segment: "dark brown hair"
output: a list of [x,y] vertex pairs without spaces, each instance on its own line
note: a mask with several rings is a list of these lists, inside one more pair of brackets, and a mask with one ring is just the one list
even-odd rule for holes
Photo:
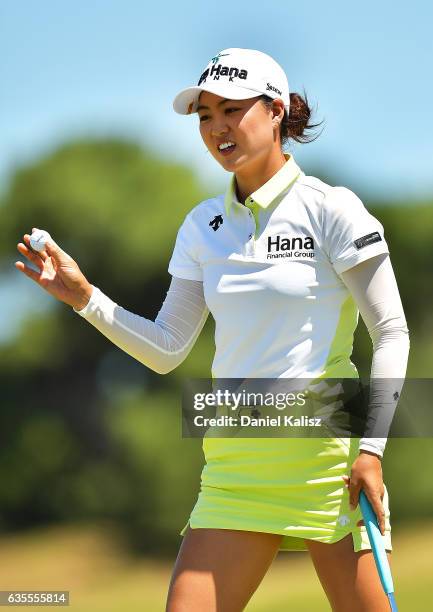
[[[282,146],[293,140],[299,143],[308,143],[317,139],[321,135],[322,129],[318,134],[310,133],[311,131],[321,126],[323,122],[315,123],[311,123],[312,109],[310,108],[307,96],[304,90],[304,97],[297,93],[290,93],[290,106],[289,115],[287,115],[287,111],[285,110],[283,119],[280,125],[280,137]],[[260,99],[269,110],[274,100],[266,95],[262,95]]]

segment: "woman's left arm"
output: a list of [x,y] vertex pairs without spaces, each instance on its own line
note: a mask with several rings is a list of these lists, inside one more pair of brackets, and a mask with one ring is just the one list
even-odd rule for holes
[[[388,253],[373,257],[341,273],[341,278],[353,296],[370,335],[373,346],[373,354],[370,379],[369,413],[382,435],[390,424],[400,395],[406,373],[409,348],[409,334],[398,288],[391,262]],[[384,533],[384,518],[382,500],[384,494],[381,464],[386,438],[371,437],[374,425],[368,437],[362,438],[359,445],[360,453],[352,465],[349,487],[351,507],[357,507],[360,489],[364,489],[376,513],[382,533]]]

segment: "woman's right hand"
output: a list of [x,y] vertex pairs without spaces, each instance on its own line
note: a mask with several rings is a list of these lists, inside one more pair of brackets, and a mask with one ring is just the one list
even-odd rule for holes
[[18,251],[37,267],[39,271],[35,271],[20,261],[15,262],[15,267],[35,282],[54,297],[79,311],[86,306],[92,293],[93,287],[87,280],[74,260],[57,245],[52,239],[47,243],[44,251],[34,252],[30,246],[30,234],[24,234],[24,243],[18,243],[17,247]]

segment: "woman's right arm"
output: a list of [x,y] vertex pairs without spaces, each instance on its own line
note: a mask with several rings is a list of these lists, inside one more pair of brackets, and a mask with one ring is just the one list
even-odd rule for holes
[[206,321],[209,312],[204,299],[202,282],[172,277],[171,283],[162,306],[154,322],[153,321],[128,311],[118,305],[94,286],[89,303],[83,310],[75,310],[121,349],[151,369],[161,374],[168,373],[179,365],[187,356],[191,350]]
[[37,267],[38,271],[33,270],[20,261],[15,264],[17,268],[37,283],[53,296],[73,307],[75,311],[87,320],[117,346],[148,367],[157,372],[163,374],[172,370],[184,360],[192,348],[206,321],[209,311],[205,302],[202,282],[173,277],[164,302],[154,322],[127,311],[89,283],[74,260],[52,241],[46,245],[46,251],[35,253],[30,249],[29,235],[25,234],[23,243],[18,243],[18,251]]

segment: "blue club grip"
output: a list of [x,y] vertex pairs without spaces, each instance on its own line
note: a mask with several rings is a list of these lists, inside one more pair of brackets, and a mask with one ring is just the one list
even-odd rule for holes
[[377,518],[371,505],[364,491],[360,491],[359,502],[364,522],[367,532],[382,585],[385,592],[389,597],[393,610],[397,610],[393,596],[394,590],[393,581],[386,553],[382,535],[379,529]]

